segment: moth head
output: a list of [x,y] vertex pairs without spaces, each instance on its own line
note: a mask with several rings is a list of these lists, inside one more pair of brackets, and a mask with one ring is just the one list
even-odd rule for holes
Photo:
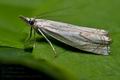
[[34,26],[35,18],[30,18],[23,16],[19,16],[19,18],[20,18],[28,24],[32,26],[33,24]]

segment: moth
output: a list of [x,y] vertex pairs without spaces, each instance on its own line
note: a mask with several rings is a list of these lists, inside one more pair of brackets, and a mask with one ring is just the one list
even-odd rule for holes
[[47,38],[45,34],[46,34],[57,40],[62,42],[75,48],[85,51],[97,54],[108,55],[109,55],[110,51],[110,44],[111,40],[109,36],[108,32],[102,29],[91,28],[79,26],[66,23],[49,20],[43,19],[30,18],[22,16],[19,17],[26,22],[28,24],[37,32],[41,34],[48,42],[52,48],[55,53],[56,53],[54,48],[52,44],[48,38]]

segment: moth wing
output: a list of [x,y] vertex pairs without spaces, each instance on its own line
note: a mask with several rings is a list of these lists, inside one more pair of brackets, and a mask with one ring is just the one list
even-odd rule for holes
[[98,44],[92,43],[94,42],[89,41],[89,40],[88,38],[85,42],[86,37],[85,39],[85,35],[84,37],[79,35],[78,32],[71,32],[61,31],[63,32],[59,31],[55,31],[55,33],[53,29],[53,31],[46,29],[42,29],[43,32],[48,35],[66,44],[79,49],[82,50],[95,53],[99,54],[108,55],[109,49],[108,45]]
[[[46,20],[39,21],[41,20],[39,18],[37,25],[38,29],[39,29],[43,30],[41,31],[48,35],[64,43],[79,49],[82,50],[91,52],[99,54],[108,54],[109,50],[108,52],[109,48],[108,50],[109,41],[110,41],[108,36],[105,36],[107,35],[103,33],[107,31],[103,31],[98,29],[83,27],[79,26],[79,27],[74,25],[58,22],[54,21]],[[96,31],[100,30],[99,31],[99,32]]]

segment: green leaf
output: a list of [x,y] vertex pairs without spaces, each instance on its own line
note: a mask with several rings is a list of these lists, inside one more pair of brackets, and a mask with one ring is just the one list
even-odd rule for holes
[[[1,0],[0,3],[0,47],[0,62],[5,63],[11,63],[18,64],[30,67],[36,69],[56,78],[60,80],[119,80],[120,67],[120,63],[119,59],[120,55],[120,49],[119,51],[120,43],[119,45],[120,37],[119,33],[120,31],[119,25],[120,17],[120,4],[119,6],[120,1],[118,0],[64,0],[36,0],[32,1],[28,0]],[[29,29],[31,28],[18,18],[19,15],[25,15],[23,16],[33,17],[37,15],[42,18],[58,21],[74,24],[76,25],[92,27],[108,30],[113,41],[111,45],[111,54],[108,56],[97,55],[91,54],[84,52],[82,52],[62,43],[53,39],[50,39],[55,48],[57,52],[58,57],[54,57],[54,54],[50,46],[46,41],[41,35],[37,35],[38,40],[36,42],[36,46],[31,53],[24,50],[24,41],[29,33]]]

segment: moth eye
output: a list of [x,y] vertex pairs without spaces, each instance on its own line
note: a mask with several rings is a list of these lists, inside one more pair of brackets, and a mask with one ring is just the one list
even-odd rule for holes
[[34,21],[29,21],[29,24],[32,25],[34,24]]

